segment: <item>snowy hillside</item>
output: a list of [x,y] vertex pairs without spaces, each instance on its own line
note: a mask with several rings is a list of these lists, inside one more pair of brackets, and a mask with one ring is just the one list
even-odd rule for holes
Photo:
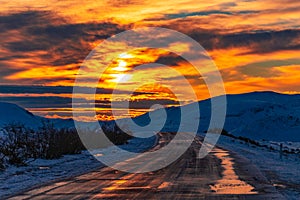
[[[256,140],[283,141],[300,142],[300,95],[292,95],[280,94],[272,92],[252,92],[252,93],[233,95],[227,95],[227,111],[224,129],[232,134],[236,136],[241,136]],[[27,126],[36,127],[41,125],[41,121],[46,119],[41,117],[36,116],[22,108],[13,104],[0,102],[0,126],[12,122],[21,122]],[[167,118],[166,123],[162,131],[177,131],[179,126],[181,113],[185,113],[184,119],[189,119],[184,121],[182,126],[189,128],[199,116],[193,108],[194,104],[183,106],[181,112],[179,107],[171,107],[166,109],[166,114]],[[200,124],[198,132],[203,132],[207,130],[210,119],[211,106],[210,99],[199,102],[200,112]],[[160,110],[155,111],[141,115],[133,120],[141,126],[145,126],[149,124],[151,116],[153,122],[160,126],[161,122],[160,118],[164,118],[165,114]],[[57,127],[74,127],[73,120],[51,119],[50,121]]]
[[20,123],[25,125],[26,127],[37,128],[41,126],[43,121],[51,121],[54,125],[54,126],[58,128],[72,127],[75,125],[74,124],[73,120],[55,119],[48,119],[38,116],[37,116],[15,104],[3,102],[0,102],[0,127],[2,127],[5,125],[12,123]]
[[[251,93],[234,95],[227,95],[227,111],[224,129],[232,134],[236,136],[241,136],[256,140],[283,141],[300,142],[300,95],[288,95],[271,92],[255,92]],[[210,113],[211,109],[210,99],[199,102],[200,112],[200,125],[198,131],[203,132],[207,130],[211,115]],[[177,131],[180,120],[180,110],[178,107],[166,108],[168,116],[167,123],[163,130],[166,131]],[[148,114],[145,114],[134,119],[137,123],[145,125],[145,121],[150,122]],[[190,105],[182,107],[193,117],[183,124],[187,127],[189,126],[189,120],[195,120],[194,110],[193,109],[189,109]]]
[[225,129],[229,131],[234,135],[247,137],[253,139],[262,139],[274,141],[289,141],[300,142],[300,95],[286,95],[269,92],[257,92],[241,95],[228,95],[228,108],[225,126]]
[[9,103],[0,102],[0,126],[3,126],[12,123],[21,123],[31,127],[35,128],[41,125],[41,122],[42,118],[34,115],[28,111],[22,108],[17,105]]

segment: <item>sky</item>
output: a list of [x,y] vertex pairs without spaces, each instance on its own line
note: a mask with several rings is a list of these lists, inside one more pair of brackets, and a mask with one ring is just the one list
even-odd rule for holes
[[[226,93],[235,94],[256,91],[272,91],[291,94],[300,93],[300,15],[300,2],[296,0],[220,0],[216,1],[190,0],[167,1],[107,0],[68,1],[48,0],[35,1],[31,0],[14,0],[0,3],[0,101],[12,102],[28,109],[35,114],[52,118],[68,118],[72,116],[72,91],[79,69],[90,52],[105,40],[112,36],[127,30],[146,27],[158,27],[172,29],[188,35],[200,44],[218,68],[223,80]],[[181,101],[185,104],[210,97],[205,82],[205,78],[194,71],[190,63],[177,55],[161,49],[144,48],[126,52],[114,58],[98,82],[95,99],[97,106],[97,119],[107,120],[112,119],[110,108],[111,101],[116,103],[118,109],[122,110],[122,104],[125,100],[127,91],[134,92],[129,98],[131,105],[128,115],[135,116],[144,113],[154,104],[161,104],[165,106],[178,105]],[[80,85],[82,92],[78,98],[82,103],[82,108],[74,111],[82,114],[80,120],[88,120],[84,114],[89,108],[85,105],[94,102],[89,90],[92,86],[87,82]],[[193,99],[188,90],[182,86],[183,77],[191,84],[194,92],[196,91],[197,99]],[[175,42],[171,44],[184,53],[194,53],[186,44]],[[115,44],[104,51],[115,51],[126,48],[125,44]],[[111,95],[117,83],[120,85],[117,98],[112,99]],[[160,63],[161,65],[149,65],[141,70],[137,69],[140,64]],[[89,76],[90,81],[100,77],[94,74]],[[153,35],[154,42],[160,36]],[[162,65],[173,67],[174,71]],[[164,84],[155,83],[164,80]],[[173,91],[169,87],[178,89]],[[176,70],[181,73],[176,75]],[[205,63],[202,67],[205,71]],[[140,87],[134,87],[139,83]]]

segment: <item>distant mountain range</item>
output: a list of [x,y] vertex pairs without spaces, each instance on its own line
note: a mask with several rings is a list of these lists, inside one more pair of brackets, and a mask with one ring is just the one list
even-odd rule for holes
[[[236,136],[242,136],[257,140],[263,139],[273,141],[287,141],[300,142],[300,95],[293,95],[281,94],[273,92],[253,92],[251,93],[232,95],[227,95],[227,111],[224,129],[232,134]],[[45,118],[34,115],[28,111],[14,104],[8,103],[0,102],[0,127],[11,122],[18,122],[34,128],[41,126],[42,122]],[[171,107],[166,109],[168,118],[163,131],[177,131],[180,120],[180,107]],[[202,132],[206,131],[211,117],[210,112],[211,107],[210,102],[210,98],[199,102],[201,120],[198,131]],[[74,127],[73,120],[53,119],[48,119],[57,127]],[[150,122],[149,113],[134,118],[134,120],[137,124],[144,126]],[[151,111],[151,116],[155,116],[155,114],[159,114],[159,110]],[[184,117],[193,116],[192,109],[190,115]],[[183,106],[188,108],[189,105]],[[196,120],[191,118],[190,120]]]
[[44,121],[48,121],[54,124],[54,126],[58,128],[62,128],[73,127],[74,123],[72,119],[65,120],[63,119],[50,119],[42,117],[35,115],[23,108],[15,104],[4,102],[0,102],[0,127],[2,127],[5,125],[12,123],[18,123],[23,124],[28,127],[35,128],[41,127],[43,122]]

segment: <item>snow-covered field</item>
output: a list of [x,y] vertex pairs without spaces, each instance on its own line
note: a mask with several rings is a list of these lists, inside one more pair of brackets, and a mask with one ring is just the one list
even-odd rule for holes
[[[105,166],[97,160],[87,151],[83,151],[81,154],[69,155],[64,155],[63,158],[50,160],[38,159],[32,162],[27,166],[20,167],[10,166],[3,172],[0,171],[0,199],[5,197],[39,185],[47,183],[51,181],[67,178],[85,173]],[[141,152],[146,150],[150,148],[155,144],[156,140],[153,136],[152,138],[143,140],[135,139],[130,140],[128,144],[120,146],[125,149],[136,152]],[[114,149],[110,147],[106,148],[97,150],[97,154],[101,154],[104,156],[108,154],[110,155],[114,155],[118,160],[122,160],[119,153]]]
[[50,160],[38,159],[32,162],[27,166],[20,167],[10,166],[4,171],[0,173],[0,178],[1,182],[0,187],[0,197],[4,197],[8,195],[14,194],[37,185],[41,184],[46,183],[52,180],[57,180],[62,178],[66,178],[93,170],[102,166],[102,164],[96,160],[85,150],[82,154],[74,155],[64,155],[63,158]]

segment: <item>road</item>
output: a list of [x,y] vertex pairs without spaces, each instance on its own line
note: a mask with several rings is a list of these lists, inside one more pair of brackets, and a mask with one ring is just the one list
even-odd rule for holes
[[[252,164],[241,158],[236,154],[217,147],[207,156],[202,159],[198,159],[196,155],[201,145],[201,139],[197,137],[188,150],[176,161],[167,167],[158,171],[146,173],[128,173],[114,170],[114,169],[107,167],[59,182],[51,183],[42,187],[36,188],[18,195],[9,199],[111,199],[263,199],[283,199],[276,191]],[[171,137],[170,134],[162,134],[160,141],[151,151],[155,151],[168,143]]]

